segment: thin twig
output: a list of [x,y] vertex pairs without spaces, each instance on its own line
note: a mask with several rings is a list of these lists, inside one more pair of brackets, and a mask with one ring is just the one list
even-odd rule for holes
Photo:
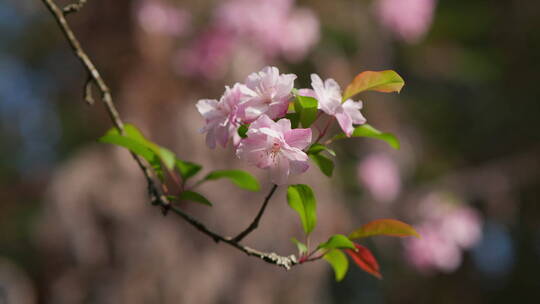
[[314,144],[319,142],[326,134],[326,133],[334,120],[334,117],[330,116],[325,127],[322,132],[320,132],[317,138],[314,143]]
[[260,220],[265,210],[268,203],[275,192],[278,186],[274,184],[271,189],[267,196],[266,196],[262,205],[258,213],[250,225],[243,231],[233,238],[233,241],[238,242],[239,242],[250,233],[257,228]]
[[[225,237],[208,229],[205,225],[175,206],[171,206],[169,201],[160,189],[159,185],[155,180],[153,170],[137,154],[130,153],[141,169],[147,181],[149,194],[153,205],[160,206],[165,215],[169,209],[182,218],[191,225],[217,242],[223,242],[245,253],[249,256],[257,257],[268,263],[282,267],[288,270],[293,266],[299,264],[295,256],[281,256],[275,253],[268,253],[259,251],[242,245],[233,238]],[[75,54],[89,74],[89,79],[84,90],[88,90],[89,82],[93,82],[101,93],[101,98],[108,112],[110,119],[121,134],[125,134],[124,124],[113,102],[112,96],[108,87],[91,60],[81,46],[78,40],[65,19],[66,12],[58,7],[53,0],[42,0],[54,17]],[[86,1],[79,0],[77,4],[80,6],[74,11],[78,11]],[[263,205],[267,204],[276,186],[274,186],[272,193],[268,195]]]
[[232,246],[244,252],[249,256],[257,257],[267,262],[284,268],[288,270],[293,266],[298,264],[297,258],[293,255],[287,256],[281,256],[275,253],[270,253],[262,252],[252,248],[242,245],[238,242],[233,239],[226,237],[224,237],[210,230],[206,226],[178,208],[173,205],[170,210],[177,214],[193,226],[210,237],[216,242],[223,242]]

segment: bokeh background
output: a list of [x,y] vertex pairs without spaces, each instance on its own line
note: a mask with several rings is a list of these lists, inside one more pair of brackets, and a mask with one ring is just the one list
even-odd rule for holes
[[[403,146],[398,152],[376,140],[356,139],[336,143],[339,163],[331,181],[313,169],[293,181],[311,184],[318,197],[319,224],[313,238],[323,240],[330,234],[348,232],[366,222],[381,217],[397,218],[413,224],[423,236],[421,240],[380,238],[363,242],[377,255],[384,278],[379,281],[352,266],[344,282],[334,283],[332,271],[323,261],[287,272],[248,257],[227,246],[217,245],[174,216],[164,217],[148,203],[143,177],[127,152],[95,142],[111,125],[100,103],[90,107],[83,102],[82,91],[86,76],[42,1],[2,0],[0,10],[0,303],[445,303],[537,303],[540,290],[540,146],[539,136],[540,3],[536,1],[428,0],[184,0],[89,0],[83,11],[67,18],[110,85],[124,119],[139,126],[148,137],[170,148],[185,159],[202,163],[209,169],[244,168],[257,175],[265,186],[261,193],[245,193],[222,181],[200,188],[216,205],[212,208],[185,204],[185,209],[227,235],[245,226],[255,213],[269,184],[265,173],[235,161],[231,150],[208,150],[198,130],[204,123],[193,106],[199,98],[217,98],[227,86],[268,65],[276,65],[284,72],[298,74],[297,87],[308,86],[312,71],[345,85],[360,71],[395,69],[407,82],[400,95],[369,93],[361,95],[368,123],[398,136]],[[302,235],[297,219],[285,202],[284,191],[277,192],[259,229],[245,240],[254,247],[289,254],[296,250],[288,238]]]

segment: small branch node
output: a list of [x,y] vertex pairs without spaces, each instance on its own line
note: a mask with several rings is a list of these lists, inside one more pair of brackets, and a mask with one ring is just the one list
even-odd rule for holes
[[87,1],[88,0],[77,0],[77,2],[70,4],[66,5],[62,10],[63,14],[66,16],[71,13],[74,13],[79,11],[83,8]]
[[94,105],[95,101],[93,97],[92,92],[93,78],[90,76],[89,76],[85,84],[84,96],[84,100],[86,101],[88,105]]

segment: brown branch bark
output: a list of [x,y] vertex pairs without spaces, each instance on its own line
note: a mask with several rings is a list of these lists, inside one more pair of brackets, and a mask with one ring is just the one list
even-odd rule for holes
[[[281,256],[275,253],[269,253],[260,251],[240,244],[239,241],[257,227],[259,221],[270,199],[277,187],[274,185],[271,191],[267,196],[259,212],[251,225],[244,231],[234,238],[225,237],[209,229],[205,225],[194,218],[177,207],[172,206],[161,190],[152,169],[146,164],[142,158],[137,155],[132,153],[134,159],[142,171],[147,181],[149,194],[153,205],[160,206],[165,216],[169,210],[178,215],[188,223],[198,230],[211,238],[216,242],[223,242],[243,252],[249,256],[257,257],[268,263],[284,268],[287,270],[298,263],[294,255],[286,256]],[[92,61],[80,44],[65,18],[68,13],[80,10],[87,0],[81,0],[67,6],[63,9],[59,8],[53,0],[42,0],[53,16],[69,43],[74,53],[88,73],[89,77],[85,86],[85,100],[90,103],[94,100],[91,95],[91,84],[94,83],[101,94],[101,99],[103,102],[111,120],[115,127],[119,129],[120,133],[124,134],[124,124],[113,102],[113,99],[109,88]]]

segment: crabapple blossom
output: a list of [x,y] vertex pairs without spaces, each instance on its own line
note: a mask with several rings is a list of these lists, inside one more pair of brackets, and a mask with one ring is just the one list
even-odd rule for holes
[[401,182],[399,169],[394,159],[387,155],[378,153],[374,153],[365,157],[358,166],[358,176],[360,181],[377,201],[385,203],[389,203],[395,200],[398,196],[401,190]]
[[249,75],[244,83],[250,90],[246,93],[252,96],[246,103],[245,113],[247,122],[252,121],[256,119],[263,114],[267,115],[270,119],[274,119],[282,117],[286,114],[289,102],[292,97],[291,92],[294,86],[294,80],[298,77],[293,74],[279,74],[278,68],[267,66],[260,71]]
[[297,174],[305,172],[309,167],[307,154],[303,150],[310,144],[312,136],[311,129],[291,129],[291,121],[285,118],[275,122],[264,114],[251,124],[247,133],[247,137],[241,141],[236,152],[238,157],[257,167],[270,170],[271,181],[278,185],[286,184],[289,174]]
[[431,26],[436,6],[436,0],[378,0],[375,4],[374,11],[382,25],[386,28],[399,39],[404,41],[410,44],[418,42],[422,39]]
[[448,201],[448,198],[438,193],[431,193],[421,205],[420,212],[423,218],[423,222],[419,225],[418,232],[422,235],[422,239],[405,239],[406,259],[419,270],[427,274],[432,274],[434,270],[438,270],[449,273],[455,271],[460,265],[462,261],[462,252],[475,246],[482,238],[482,228],[483,222],[480,214],[474,209],[466,205]]
[[216,147],[216,142],[224,148],[229,140],[232,136],[235,145],[237,145],[240,139],[237,133],[237,129],[241,124],[243,113],[243,103],[247,98],[244,93],[245,89],[244,85],[236,83],[232,88],[227,86],[224,94],[219,101],[211,99],[202,99],[197,102],[196,106],[201,115],[206,119],[206,126],[202,128],[201,132],[206,132],[206,143],[212,149]]
[[344,132],[349,138],[354,130],[353,124],[363,124],[367,121],[360,112],[362,105],[361,101],[356,102],[350,99],[349,99],[342,103],[342,95],[340,86],[335,80],[330,78],[323,82],[321,78],[316,74],[311,74],[312,85],[313,91],[304,90],[300,91],[300,94],[304,94],[308,96],[312,96],[318,99],[318,108],[327,114],[335,117]]

